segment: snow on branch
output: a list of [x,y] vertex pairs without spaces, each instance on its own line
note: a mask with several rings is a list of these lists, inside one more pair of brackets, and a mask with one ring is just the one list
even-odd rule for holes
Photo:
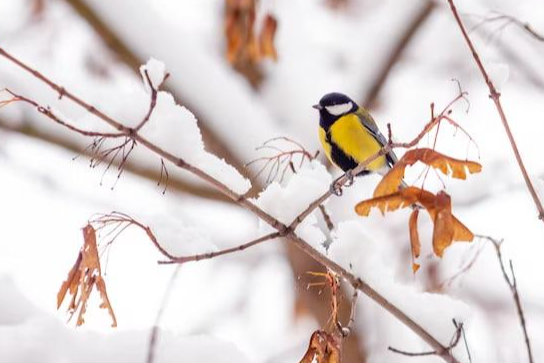
[[[54,82],[0,48],[0,55],[26,71],[64,97],[77,104],[108,124],[119,133],[147,149],[159,157],[188,172],[209,183],[218,190],[255,215],[274,230],[262,237],[246,244],[250,246],[279,237],[285,237],[288,242],[294,244],[309,256],[351,284],[354,288],[370,298],[410,329],[424,341],[445,361],[455,363],[459,362],[436,334],[430,333],[433,319],[417,308],[418,319],[427,323],[419,322],[405,312],[406,307],[401,304],[403,295],[387,293],[394,301],[376,290],[376,281],[368,282],[356,275],[347,267],[326,256],[321,247],[322,232],[315,226],[315,220],[307,218],[331,196],[335,189],[342,188],[350,176],[345,174],[330,186],[330,176],[323,167],[315,160],[298,171],[284,187],[274,182],[255,200],[250,200],[243,195],[250,187],[249,181],[245,179],[233,168],[224,161],[206,152],[202,140],[195,118],[187,109],[176,104],[172,96],[164,91],[157,91],[156,104],[153,104],[153,91],[161,80],[161,65],[155,62],[149,63],[144,81],[152,91],[149,117],[145,116],[139,129],[128,126],[104,113]],[[394,143],[390,140],[380,151],[366,160],[350,172],[355,175],[364,169],[370,162],[396,148],[409,148],[417,145],[420,139],[443,120],[453,122],[446,117],[451,113],[449,104],[438,116],[432,115],[431,120],[413,141],[406,143]],[[166,132],[178,141],[174,150],[167,150],[159,145],[158,132]],[[452,103],[464,97],[462,92]],[[165,250],[165,256],[176,257]],[[32,105],[40,111],[39,106]],[[152,128],[156,128],[155,135]]]

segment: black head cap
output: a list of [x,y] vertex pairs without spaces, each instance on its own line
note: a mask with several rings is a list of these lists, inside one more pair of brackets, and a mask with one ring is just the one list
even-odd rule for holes
[[324,107],[327,106],[331,106],[343,104],[346,104],[350,102],[355,105],[355,103],[351,98],[344,94],[336,92],[332,92],[334,93],[329,93],[325,95],[320,99],[319,104],[320,105]]
[[358,104],[349,97],[344,94],[335,92],[333,93],[329,93],[323,96],[318,103],[319,104],[312,106],[320,111],[321,118],[320,122],[324,127],[332,124],[335,120],[341,116],[349,113],[354,112],[358,109]]

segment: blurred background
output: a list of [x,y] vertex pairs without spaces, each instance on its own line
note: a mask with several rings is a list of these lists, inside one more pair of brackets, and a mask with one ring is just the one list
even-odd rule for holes
[[[0,46],[95,106],[126,122],[141,119],[149,106],[138,67],[152,57],[164,62],[170,75],[163,87],[196,116],[207,150],[224,159],[253,182],[252,197],[267,185],[267,171],[254,179],[262,164],[245,165],[264,154],[259,145],[272,138],[284,135],[300,143],[312,154],[319,150],[315,104],[324,93],[341,91],[371,110],[383,132],[390,122],[395,140],[411,141],[429,120],[431,102],[440,110],[458,94],[457,79],[470,100],[455,104],[453,118],[471,135],[476,145],[449,124],[441,126],[436,149],[455,158],[477,160],[484,170],[465,182],[443,178],[447,192],[452,196],[454,212],[473,232],[502,239],[505,258],[513,260],[536,361],[544,359],[544,277],[541,260],[544,253],[544,228],[524,183],[488,91],[461,36],[446,1],[310,0],[1,0],[0,5]],[[167,243],[210,243],[221,249],[253,239],[259,229],[256,217],[232,203],[208,185],[171,166],[166,194],[158,184],[161,160],[142,149],[136,149],[119,181],[115,169],[89,168],[88,139],[55,124],[26,105],[16,103],[0,108],[0,361],[5,362],[145,361],[148,337],[175,267],[156,265],[161,256],[141,231],[129,229],[117,239],[107,256],[105,276],[119,326],[112,330],[107,314],[98,309],[98,298],[90,302],[85,325],[76,329],[64,311],[56,311],[56,294],[81,247],[81,229],[93,214],[118,210],[133,216],[159,233]],[[298,362],[306,349],[311,332],[328,324],[331,303],[323,288],[306,286],[315,280],[305,272],[324,269],[294,248],[280,242],[270,242],[238,254],[182,266],[177,273],[161,322],[157,361],[187,361]],[[477,238],[472,244],[455,244],[440,261],[424,249],[421,271],[412,275],[406,211],[361,219],[352,210],[356,202],[370,197],[379,177],[371,176],[360,179],[339,198],[333,198],[326,204],[334,224],[353,219],[379,247],[380,258],[395,280],[416,290],[446,295],[470,306],[470,319],[466,321],[466,338],[474,362],[518,362],[527,360],[524,342],[512,298],[502,276],[493,245]],[[544,35],[544,3],[539,0],[512,1],[464,0],[455,2],[498,89],[519,148],[539,194],[544,198],[544,95],[544,41],[503,15],[512,16]],[[361,297],[357,306],[355,330],[344,346],[344,362],[439,361],[436,357],[409,358],[386,351],[391,344],[415,351],[429,349],[415,336],[367,298]],[[0,85],[56,108],[68,119],[97,130],[104,129],[98,121],[0,57]],[[236,45],[236,27],[253,30],[262,47],[260,55]],[[459,312],[427,306],[419,309],[451,318]],[[161,145],[176,147],[176,135],[163,129]],[[421,240],[430,241],[430,220],[420,221]],[[426,186],[433,191],[445,187],[432,172]],[[422,169],[414,169],[407,176],[408,184],[417,180]],[[424,138],[420,146],[432,145],[434,137]],[[328,165],[322,154],[317,159]]]

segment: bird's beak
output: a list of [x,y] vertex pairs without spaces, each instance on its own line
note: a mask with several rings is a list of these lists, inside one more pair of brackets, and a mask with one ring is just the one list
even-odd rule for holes
[[322,110],[323,108],[321,105],[317,104],[316,104],[312,106],[313,108],[318,110]]

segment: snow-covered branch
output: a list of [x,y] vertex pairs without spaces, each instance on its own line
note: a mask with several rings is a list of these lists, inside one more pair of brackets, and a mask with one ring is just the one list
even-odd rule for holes
[[[19,60],[0,47],[0,54],[49,86],[62,97],[66,98],[82,107],[92,114],[108,124],[119,133],[147,149],[161,158],[209,183],[241,206],[250,211],[276,231],[249,243],[253,245],[273,238],[284,237],[311,257],[350,283],[354,289],[359,290],[409,328],[429,345],[436,354],[448,362],[458,362],[447,346],[443,344],[421,324],[405,313],[402,309],[379,292],[370,284],[318,250],[308,241],[297,233],[304,224],[308,216],[331,196],[334,188],[341,188],[349,178],[345,175],[335,182],[334,187],[318,198],[312,201],[289,221],[285,218],[279,218],[268,212],[262,205],[273,201],[250,200],[243,195],[249,188],[249,182],[242,178],[229,164],[200,163],[202,155],[187,154],[182,157],[166,150],[143,135],[144,129],[130,127],[106,114]],[[395,143],[391,141],[378,152],[355,168],[351,173],[356,174],[364,169],[371,161],[397,147],[407,148],[416,145],[426,132],[448,116],[449,106],[437,116],[433,116],[422,133],[409,143]],[[149,115],[144,118],[144,122],[153,121],[154,111],[164,116],[166,111],[174,112],[173,117],[178,117],[179,110],[169,95],[165,93],[159,93],[156,107],[151,107]],[[61,118],[52,111],[44,114],[50,118]],[[218,178],[228,175],[229,180],[225,183]],[[150,81],[148,85],[152,88],[161,84]],[[41,105],[30,103],[39,110]],[[461,93],[456,100],[465,96]],[[314,189],[321,190],[321,184]],[[190,157],[190,162],[185,156]],[[204,159],[207,163],[210,159]]]

